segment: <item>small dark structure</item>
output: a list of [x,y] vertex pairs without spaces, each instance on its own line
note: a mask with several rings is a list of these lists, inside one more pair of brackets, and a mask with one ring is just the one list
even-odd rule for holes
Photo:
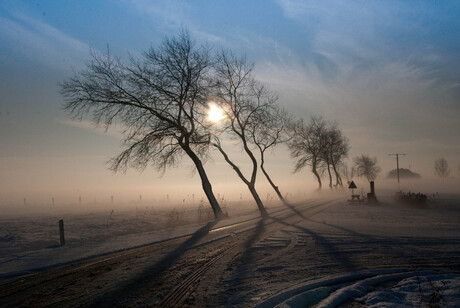
[[354,189],[358,188],[357,187],[356,185],[352,180],[349,185],[349,189],[352,189],[352,192],[351,199],[347,201],[352,202],[361,202],[365,200],[362,200],[360,195],[358,194],[354,194]]
[[59,219],[59,225],[60,241],[60,246],[64,246],[65,244],[64,227],[64,222],[62,218],[60,221]]
[[367,194],[367,199],[368,203],[378,203],[378,201],[376,197],[375,192],[374,181],[370,181],[370,188],[371,192]]

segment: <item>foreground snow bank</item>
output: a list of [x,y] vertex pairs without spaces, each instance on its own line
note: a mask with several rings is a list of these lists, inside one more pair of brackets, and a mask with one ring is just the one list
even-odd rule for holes
[[366,306],[373,307],[394,307],[402,305],[413,306],[424,306],[435,307],[439,306],[446,307],[460,307],[460,276],[452,274],[435,274],[431,275],[420,275],[412,276],[397,282],[390,286],[382,290],[375,290],[356,300]]
[[370,307],[397,307],[406,306],[410,307],[425,306],[431,306],[460,307],[460,275],[430,270],[415,271],[404,269],[385,269],[383,270],[363,271],[337,276],[324,278],[299,284],[267,300],[257,307],[308,307],[313,306],[318,307],[335,307],[346,303],[352,306],[356,305]]

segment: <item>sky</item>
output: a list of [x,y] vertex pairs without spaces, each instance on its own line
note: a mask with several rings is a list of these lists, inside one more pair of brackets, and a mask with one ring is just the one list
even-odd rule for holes
[[[63,99],[59,93],[59,84],[81,69],[90,58],[90,50],[105,51],[109,45],[112,53],[125,59],[129,54],[137,55],[186,27],[197,42],[247,55],[255,64],[255,76],[279,95],[279,104],[298,117],[322,116],[329,121],[336,121],[351,143],[350,159],[362,153],[377,157],[382,170],[381,178],[395,167],[395,159],[389,153],[406,153],[400,160],[400,167],[409,168],[427,178],[434,177],[434,160],[442,156],[448,160],[452,177],[460,177],[460,22],[460,3],[456,1],[309,1],[287,0],[243,1],[154,1],[132,0],[82,1],[0,1],[0,204],[11,203],[47,203],[53,195],[57,201],[71,203],[81,196],[89,202],[105,202],[113,195],[120,200],[135,200],[141,195],[154,200],[164,199],[169,194],[179,199],[186,194],[201,194],[201,183],[186,157],[179,168],[168,170],[163,176],[153,169],[143,171],[130,170],[125,174],[114,174],[108,170],[107,160],[120,152],[120,134],[113,129],[106,132],[93,126],[88,119],[81,122],[75,121],[62,109]],[[291,187],[294,194],[314,189],[313,175],[306,170],[298,174],[292,174],[294,164],[285,148],[281,147],[271,153],[267,165],[280,187]],[[249,196],[246,189],[218,155],[206,164],[216,194]],[[237,148],[230,145],[229,150],[243,168],[249,163]],[[259,174],[261,188],[267,186]]]

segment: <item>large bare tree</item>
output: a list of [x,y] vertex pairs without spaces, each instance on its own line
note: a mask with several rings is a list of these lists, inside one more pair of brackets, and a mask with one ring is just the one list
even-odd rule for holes
[[446,159],[444,158],[439,158],[435,160],[435,166],[434,164],[435,172],[443,181],[450,173],[450,170]]
[[81,119],[85,116],[90,116],[94,122],[107,128],[114,123],[124,126],[123,151],[111,160],[111,170],[116,171],[125,171],[128,165],[142,170],[151,165],[164,172],[167,167],[176,165],[184,154],[191,158],[201,179],[202,187],[217,219],[223,215],[220,207],[214,195],[211,184],[204,169],[202,159],[206,158],[209,147],[209,131],[206,123],[207,99],[211,90],[210,75],[211,59],[209,48],[197,45],[186,31],[182,31],[177,37],[166,38],[158,48],[151,48],[138,59],[131,57],[127,64],[109,54],[99,54],[92,51],[92,59],[87,65],[86,69],[76,72],[74,76],[61,85],[61,91],[65,99],[65,108],[76,118]]
[[270,103],[264,93],[264,88],[260,83],[256,81],[252,73],[254,64],[247,61],[246,57],[238,57],[230,52],[221,51],[216,60],[215,71],[217,83],[215,98],[216,102],[222,109],[226,116],[226,132],[233,138],[239,141],[251,162],[252,169],[249,176],[245,176],[236,163],[230,159],[217,137],[212,144],[216,147],[223,156],[225,160],[237,174],[241,180],[245,183],[254,199],[262,216],[267,214],[265,207],[257,192],[255,187],[258,165],[255,156],[250,147],[251,137],[249,129],[254,121],[257,121],[258,113],[265,109],[266,105]]

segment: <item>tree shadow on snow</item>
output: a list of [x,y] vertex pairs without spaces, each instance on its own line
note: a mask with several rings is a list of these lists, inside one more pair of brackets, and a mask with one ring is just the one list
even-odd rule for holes
[[219,296],[222,305],[229,305],[233,306],[247,302],[248,298],[245,292],[241,295],[241,291],[245,291],[243,283],[248,277],[249,273],[253,272],[253,271],[256,266],[254,253],[256,252],[252,246],[260,239],[260,235],[264,232],[267,217],[261,217],[251,235],[245,243],[242,255],[237,260],[238,264],[228,264],[227,270],[231,271],[230,277],[226,282],[230,285],[220,293]]
[[348,257],[347,254],[342,251],[331,241],[325,237],[322,236],[317,233],[310,230],[305,227],[299,226],[295,224],[290,223],[278,218],[270,217],[275,221],[283,225],[294,228],[302,232],[311,236],[316,246],[319,246],[325,250],[331,258],[335,260],[337,263],[350,270],[356,270],[359,266]]
[[298,210],[297,210],[295,206],[286,201],[283,201],[283,204],[286,206],[297,215],[302,218],[305,219],[307,219],[307,217],[306,217]]
[[128,294],[135,294],[138,292],[143,292],[148,290],[144,290],[146,286],[153,278],[157,278],[160,275],[173,264],[189,249],[210,232],[212,228],[219,220],[215,220],[210,222],[193,233],[191,237],[170,252],[158,262],[144,270],[134,278],[120,283],[117,287],[97,298],[91,304],[92,306],[103,307],[110,307],[122,305],[123,298],[119,297]]
[[372,236],[360,233],[357,232],[346,228],[328,223],[327,223],[324,221],[322,222],[314,220],[310,218],[306,218],[306,220],[313,222],[313,223],[322,224],[330,227],[344,232],[357,237],[368,240],[375,240],[376,238]]

